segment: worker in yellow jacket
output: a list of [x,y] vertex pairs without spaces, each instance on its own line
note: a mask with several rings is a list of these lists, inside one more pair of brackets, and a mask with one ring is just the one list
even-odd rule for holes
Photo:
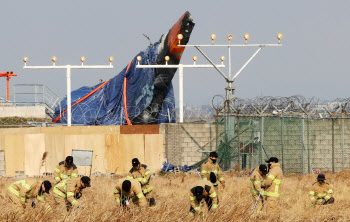
[[268,163],[269,168],[269,172],[266,179],[265,185],[266,187],[264,192],[262,193],[266,196],[267,208],[267,213],[273,213],[278,214],[279,212],[279,208],[280,194],[279,192],[280,186],[282,182],[283,176],[283,172],[278,162],[278,158],[274,157],[271,157],[270,159],[266,161]]
[[204,213],[202,207],[206,202],[208,209],[208,210],[212,212],[213,215],[216,211],[218,207],[218,197],[216,192],[211,182],[204,180],[200,180],[196,182],[195,182],[193,186],[190,190],[189,196],[191,208],[190,206],[190,213],[188,213],[192,216],[194,216],[197,214],[203,217]]
[[76,166],[73,162],[73,157],[71,156],[67,156],[65,160],[66,161],[61,161],[56,168],[54,172],[54,176],[55,178],[56,184],[63,180],[67,179],[76,178],[78,177],[78,170]]
[[[12,183],[8,188],[7,192],[7,196],[12,207],[14,213],[17,218],[22,218],[23,220],[26,206],[26,199],[37,199],[40,205],[43,205],[45,212],[51,210],[51,207],[45,198],[45,193],[49,194],[49,190],[50,190],[52,186],[50,182],[46,180],[47,181],[40,181],[36,179],[25,179],[27,180],[22,180]],[[33,201],[32,205],[34,208],[35,204]]]
[[310,195],[311,205],[324,205],[333,204],[334,202],[333,191],[332,186],[325,182],[326,179],[324,174],[319,174],[317,178],[317,182],[313,184],[313,185],[310,192],[309,193]]
[[129,203],[130,199],[131,199],[133,203],[139,206],[142,210],[146,208],[147,204],[147,201],[142,191],[140,183],[137,180],[133,179],[125,178],[127,179],[123,179],[119,180],[115,188],[114,192],[115,200],[118,206],[122,206],[125,207],[129,205]]
[[[209,158],[206,162],[202,164],[201,169],[201,176],[203,180],[205,180],[214,181],[213,176],[217,177],[216,178],[216,181],[219,181],[224,189],[225,187],[225,181],[222,175],[222,171],[220,167],[217,162],[218,155],[216,151],[210,153]],[[214,186],[216,192],[218,193],[218,183],[216,182],[211,184]]]
[[80,204],[78,200],[82,195],[82,191],[87,187],[91,187],[90,178],[86,176],[84,176],[80,178],[63,180],[59,183],[55,185],[53,191],[54,195],[53,196],[56,203],[56,208],[60,211],[62,215],[64,215],[72,208],[76,208],[80,206]]
[[254,206],[256,202],[256,204],[254,212],[258,214],[261,214],[263,210],[264,204],[264,199],[262,190],[265,188],[265,184],[266,176],[268,172],[267,166],[263,164],[258,167],[254,169],[250,177],[250,188],[252,195]]
[[132,166],[133,166],[129,172],[127,178],[136,180],[140,183],[142,191],[147,200],[149,204],[149,208],[153,208],[152,209],[156,208],[156,204],[154,196],[153,186],[149,184],[151,176],[151,173],[149,169],[146,165],[140,163],[140,162],[137,158],[133,158],[132,161]]

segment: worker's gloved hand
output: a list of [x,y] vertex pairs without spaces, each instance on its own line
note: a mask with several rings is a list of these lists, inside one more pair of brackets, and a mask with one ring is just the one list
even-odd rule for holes
[[322,199],[322,204],[325,204],[326,202],[326,200],[324,199]]
[[31,205],[33,209],[34,208],[35,208],[36,205],[34,201],[33,200]]
[[24,204],[22,204],[23,209],[26,209],[26,205]]

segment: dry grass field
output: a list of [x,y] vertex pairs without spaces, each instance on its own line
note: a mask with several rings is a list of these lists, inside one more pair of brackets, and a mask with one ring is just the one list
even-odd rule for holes
[[[141,211],[133,206],[128,210],[118,208],[114,201],[113,193],[114,187],[119,178],[92,178],[92,187],[84,190],[83,196],[80,200],[84,207],[70,214],[64,221],[194,221],[192,220],[201,221],[350,221],[350,171],[346,170],[335,174],[326,174],[327,182],[333,185],[334,189],[335,205],[316,207],[306,209],[309,205],[308,192],[317,175],[295,176],[291,176],[285,177],[281,186],[281,212],[279,217],[264,215],[257,217],[250,215],[253,204],[249,188],[249,177],[238,177],[233,173],[225,173],[226,186],[226,190],[221,190],[220,197],[219,210],[215,216],[207,214],[204,218],[194,218],[188,215],[189,207],[189,190],[194,182],[199,179],[197,174],[175,174],[158,176],[154,176],[151,181],[156,193],[157,209],[153,210]],[[13,179],[0,179],[0,221],[14,221],[13,217],[10,212],[11,207],[7,204],[5,193],[7,186],[16,180]],[[58,217],[54,210],[45,215],[41,214],[38,208],[31,208],[28,202],[27,210],[30,212],[25,219],[28,221],[63,221],[63,219]],[[50,201],[52,197],[47,197]]]

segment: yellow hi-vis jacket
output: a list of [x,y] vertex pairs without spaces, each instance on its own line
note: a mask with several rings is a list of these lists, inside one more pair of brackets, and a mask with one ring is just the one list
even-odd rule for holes
[[283,177],[283,173],[279,163],[273,163],[270,167],[269,174],[268,172],[265,184],[266,187],[264,193],[263,191],[263,195],[265,195],[269,197],[280,197],[279,189],[282,182]]
[[211,182],[204,180],[199,180],[193,184],[193,188],[191,188],[189,196],[191,205],[197,213],[198,212],[201,210],[201,205],[196,198],[195,191],[195,187],[200,186],[204,188],[203,195],[203,200],[207,198],[211,198],[212,200],[212,206],[211,210],[216,211],[216,210],[218,207],[218,198],[213,186],[211,183]]
[[262,176],[259,172],[259,167],[255,168],[250,177],[250,189],[252,194],[255,195],[259,195],[260,192],[262,187],[265,187],[264,178],[265,180],[266,176]]
[[324,198],[326,202],[327,201],[332,197],[333,193],[333,191],[332,186],[327,183],[319,184],[321,183],[316,182],[312,187],[310,193],[309,191],[310,196],[310,200],[313,202],[316,202],[316,204],[321,205],[323,204],[322,201]]
[[61,161],[56,168],[54,172],[54,175],[56,183],[60,182],[61,180],[77,178],[78,176],[78,171],[76,165],[74,164],[71,166],[65,166],[65,161]]
[[[137,180],[133,179],[125,178],[127,179],[122,179],[118,182],[114,191],[115,200],[117,204],[120,204],[121,200],[124,198],[128,199],[129,198],[133,199],[137,197],[139,206],[144,209],[147,205],[147,202],[145,197],[141,189],[141,186]],[[129,192],[122,190],[122,185],[125,180],[129,180],[131,183],[131,188]]]
[[81,184],[81,181],[78,177],[77,179],[73,179],[63,180],[59,183],[55,185],[53,190],[54,194],[66,199],[73,207],[76,207],[80,205],[80,203],[75,199],[75,195],[82,192],[83,188],[84,189]]
[[145,194],[146,194],[152,191],[153,189],[153,187],[149,185],[151,174],[150,170],[148,169],[146,165],[142,164],[141,163],[140,169],[136,170],[133,168],[131,168],[127,177],[129,179],[134,179],[141,183],[142,192]]
[[22,180],[15,182],[8,187],[9,191],[18,196],[23,206],[25,205],[27,199],[31,199],[36,198],[40,204],[44,205],[45,211],[51,210],[51,208],[48,202],[46,201],[44,193],[43,194],[39,194],[42,182],[35,179],[25,179],[27,180]]
[[[214,172],[217,179],[223,186],[225,183],[224,179],[222,176],[222,171],[220,167],[216,161],[215,165],[210,158],[206,161],[206,162],[202,164],[201,169],[201,175],[203,180],[207,180],[210,181],[210,173],[213,172]],[[217,186],[218,184],[217,182],[211,185]]]

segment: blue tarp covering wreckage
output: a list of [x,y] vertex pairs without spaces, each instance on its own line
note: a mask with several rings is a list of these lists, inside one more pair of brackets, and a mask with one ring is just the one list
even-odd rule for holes
[[[192,21],[192,17],[187,11],[169,31],[161,37],[159,41],[151,45],[145,50],[136,55],[128,65],[116,76],[104,82],[92,87],[85,86],[71,92],[72,104],[72,124],[89,125],[109,125],[142,124],[175,123],[175,100],[173,87],[171,81],[177,69],[146,69],[136,68],[137,62],[136,57],[141,55],[140,65],[165,64],[165,55],[170,57],[168,64],[179,64],[184,47],[177,47],[178,41],[177,34],[183,34],[182,44],[187,44],[194,25]],[[55,114],[53,118],[53,122],[60,123],[67,123],[67,97],[65,97],[55,109]]]

